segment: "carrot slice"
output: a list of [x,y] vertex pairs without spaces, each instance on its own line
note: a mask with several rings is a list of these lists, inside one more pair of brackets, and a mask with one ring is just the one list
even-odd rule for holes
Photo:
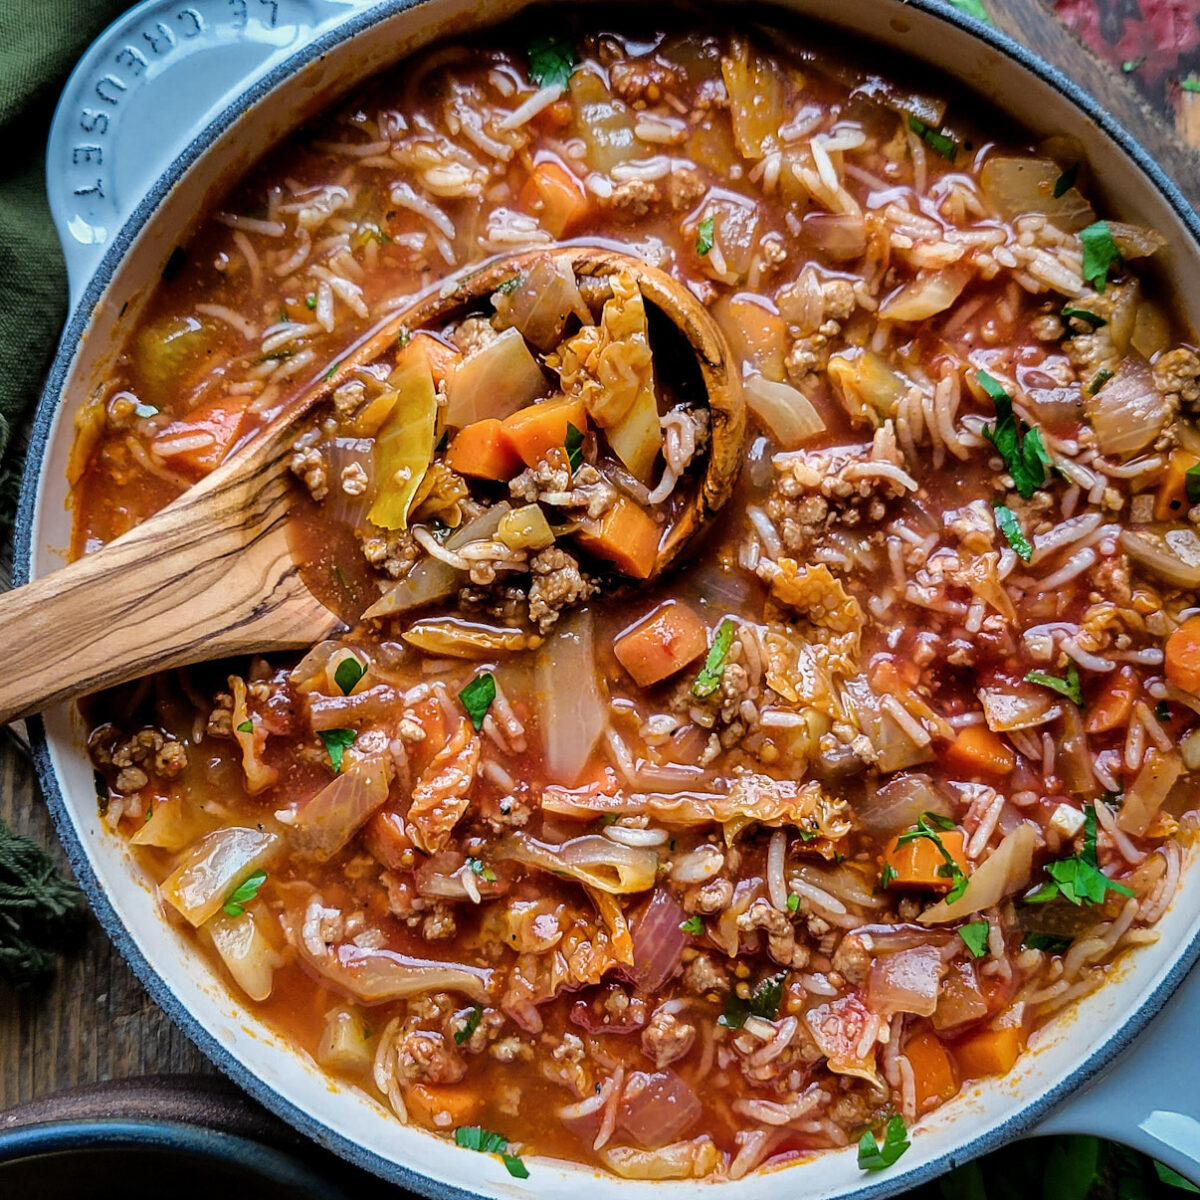
[[[209,473],[218,466],[240,433],[246,416],[246,400],[242,398],[221,398],[204,403],[179,420],[174,421],[158,434],[153,444],[156,453],[176,469],[198,478]],[[205,444],[178,451],[172,451],[172,443],[189,435],[207,435],[209,439]]]
[[1157,493],[1154,512],[1155,520],[1164,521],[1182,517],[1191,505],[1187,497],[1187,477],[1190,470],[1200,464],[1200,457],[1183,449],[1176,449],[1172,453]]
[[446,379],[457,367],[464,357],[461,351],[423,331],[419,331],[411,337],[413,341],[418,341],[424,350],[435,385],[442,387],[445,383]]
[[1165,666],[1168,680],[1177,687],[1190,693],[1200,693],[1200,616],[1193,616],[1176,629],[1168,638],[1165,649]]
[[1125,725],[1129,718],[1139,691],[1139,682],[1136,674],[1130,666],[1124,666],[1106,677],[1098,694],[1089,707],[1085,727],[1087,734],[1107,732]]
[[[953,879],[939,872],[947,865],[937,846],[929,838],[921,837],[898,845],[898,839],[893,840],[884,856],[885,868],[890,867],[893,874],[887,884],[888,888],[948,892],[953,885]],[[959,830],[938,830],[937,835],[945,849],[964,874],[969,873],[964,850],[964,833]]]
[[554,161],[544,161],[537,164],[519,194],[518,205],[524,211],[538,218],[540,224],[555,238],[560,238],[571,225],[576,223],[587,213],[589,205],[585,191],[575,176]]
[[622,573],[645,580],[652,572],[657,558],[660,530],[653,517],[628,497],[620,497],[613,506],[589,528],[581,528],[575,535],[577,542],[592,555],[610,562]]
[[1001,737],[983,724],[967,726],[960,730],[954,742],[946,749],[945,758],[947,765],[970,775],[984,774],[999,777],[1011,773],[1015,765],[1014,753]]
[[912,1067],[917,1111],[921,1112],[951,1099],[961,1089],[954,1063],[946,1048],[937,1036],[926,1029],[908,1039],[903,1052]]
[[475,478],[500,481],[513,478],[522,468],[522,461],[504,431],[500,419],[486,418],[467,425],[456,434],[446,451],[446,464],[456,472]]
[[1003,1074],[1012,1068],[1024,1048],[1024,1031],[1018,1023],[995,1028],[985,1029],[959,1042],[954,1049],[955,1058],[963,1076],[969,1078]]
[[504,433],[513,449],[527,466],[534,467],[553,448],[561,448],[565,446],[568,424],[583,433],[586,429],[586,410],[583,399],[560,397],[524,407],[502,421]]
[[687,605],[679,601],[669,600],[621,633],[614,642],[614,655],[640,687],[647,687],[664,679],[678,671],[706,652],[708,644],[707,627],[701,618]]
[[[474,1089],[464,1084],[446,1085],[434,1085],[414,1083],[403,1094],[409,1112],[417,1123],[427,1128],[451,1128],[468,1123],[483,1098]],[[448,1122],[443,1114],[450,1114]]]

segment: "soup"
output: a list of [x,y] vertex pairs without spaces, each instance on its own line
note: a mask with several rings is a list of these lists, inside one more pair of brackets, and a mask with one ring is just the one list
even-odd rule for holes
[[[425,52],[277,150],[198,228],[133,322],[111,375],[80,412],[72,467],[78,555],[119,535],[212,470],[313,382],[327,393],[294,445],[295,545],[312,587],[348,618],[346,632],[301,656],[258,658],[175,671],[92,698],[86,708],[106,827],[130,841],[174,920],[260,1015],[328,1070],[414,1123],[526,1173],[526,1156],[553,1155],[641,1179],[731,1177],[857,1141],[864,1170],[890,1166],[926,1115],[976,1080],[1006,1073],[1050,1017],[1103,982],[1120,953],[1156,937],[1197,823],[1200,546],[1200,361],[1141,268],[1163,240],[1095,211],[1085,163],[1068,140],[1033,147],[993,114],[871,73],[837,47],[686,24],[650,30],[632,21],[547,36],[526,25]],[[694,360],[628,266],[598,279],[577,268],[570,246],[601,243],[671,275],[708,308],[726,337],[750,413],[743,468],[718,521],[674,569],[658,572],[659,547],[697,499],[715,428]],[[346,367],[348,350],[422,291],[476,263],[522,254],[490,292],[426,328],[402,328],[373,361]]]

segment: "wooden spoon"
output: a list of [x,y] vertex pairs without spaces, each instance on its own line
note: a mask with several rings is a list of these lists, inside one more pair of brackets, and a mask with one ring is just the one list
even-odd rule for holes
[[[295,484],[287,468],[294,440],[306,415],[358,367],[390,352],[402,327],[415,331],[485,297],[546,252],[537,251],[507,257],[453,277],[398,311],[217,469],[153,516],[98,551],[0,597],[0,629],[4,630],[6,664],[0,687],[0,724],[127,680],[175,666],[239,654],[308,647],[345,625],[304,584],[286,532]],[[569,256],[577,276],[604,277],[625,269],[634,273],[645,298],[674,322],[696,355],[711,411],[711,439],[705,474],[688,506],[661,539],[654,574],[666,568],[710,521],[732,492],[742,461],[745,415],[740,379],[729,367],[729,348],[710,314],[686,287],[637,259],[595,247],[562,247],[554,253]]]

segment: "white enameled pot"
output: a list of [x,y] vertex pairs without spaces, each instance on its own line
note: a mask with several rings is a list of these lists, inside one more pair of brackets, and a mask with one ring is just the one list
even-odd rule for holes
[[[15,565],[19,582],[55,569],[70,538],[65,471],[75,409],[99,375],[172,251],[206,207],[272,144],[303,120],[370,74],[435,38],[500,20],[523,6],[521,0],[388,0],[146,0],[109,29],[83,59],[63,94],[47,153],[50,197],[70,272],[72,312],[36,416],[18,523]],[[1017,1136],[1053,1131],[1097,1133],[1134,1144],[1200,1182],[1200,971],[1186,977],[1200,950],[1200,869],[1190,860],[1178,895],[1159,926],[1160,940],[1122,959],[1109,983],[1035,1036],[1031,1050],[1008,1076],[971,1087],[915,1127],[912,1148],[892,1169],[875,1176],[858,1171],[853,1147],[737,1182],[739,1200],[883,1196],[909,1187]],[[404,1127],[366,1095],[333,1081],[254,1016],[159,913],[150,886],[119,838],[101,828],[78,716],[64,707],[30,723],[40,778],[74,867],[106,929],[155,999],[217,1065],[285,1120],[347,1158],[428,1196],[537,1196],[543,1200],[650,1196],[651,1184],[616,1180],[587,1169],[531,1158],[528,1181],[513,1180],[496,1159],[457,1148],[416,1128]],[[1141,149],[1081,90],[1018,45],[934,0],[783,0],[770,18],[802,35],[808,21],[823,20],[957,78],[1040,135],[1065,132],[1083,141],[1107,211],[1163,231],[1169,246],[1158,258],[1193,327],[1200,328],[1200,224],[1188,204]],[[653,1192],[693,1193],[701,1184],[656,1183]],[[750,19],[751,10],[728,3],[729,20]]]

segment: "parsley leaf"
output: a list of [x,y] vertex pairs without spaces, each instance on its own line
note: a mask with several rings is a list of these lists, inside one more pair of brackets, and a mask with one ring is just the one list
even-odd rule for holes
[[352,729],[331,729],[318,731],[318,735],[324,743],[332,766],[335,773],[340,773],[345,749],[352,745],[356,737],[356,731]]
[[735,632],[735,622],[729,617],[723,619],[714,636],[704,663],[691,688],[692,695],[702,700],[713,694],[719,686],[724,672],[726,659],[732,644]]
[[703,934],[704,930],[703,922],[699,915],[693,915],[680,923],[679,928],[685,932],[695,936],[699,936]]
[[990,952],[988,947],[990,930],[989,921],[981,920],[962,925],[957,931],[973,958],[983,958]]
[[496,687],[494,676],[488,671],[474,677],[459,693],[459,698],[476,731],[480,730],[491,705],[496,695]]
[[712,248],[714,243],[714,220],[713,216],[707,216],[699,222],[695,244],[696,252],[699,256],[706,256]]
[[757,985],[748,1000],[738,996],[735,991],[730,993],[722,1013],[718,1018],[718,1025],[740,1030],[751,1015],[774,1021],[778,1017],[785,976],[783,972],[763,979]]
[[957,142],[952,138],[937,131],[915,116],[909,115],[907,119],[909,128],[915,133],[940,156],[951,162],[955,161],[958,150]]
[[1084,843],[1082,851],[1077,855],[1048,864],[1046,869],[1051,878],[1034,893],[1026,899],[1026,903],[1043,903],[1060,895],[1074,905],[1101,903],[1110,890],[1131,898],[1135,893],[1124,884],[1110,879],[1098,868],[1096,845],[1097,824],[1094,806],[1088,805],[1085,810]]
[[454,1040],[457,1045],[463,1045],[469,1040],[479,1025],[482,1014],[482,1008],[476,1004],[471,1010],[463,1027],[454,1032]]
[[357,657],[350,656],[343,659],[338,665],[334,674],[334,681],[344,695],[349,695],[357,684],[366,673],[366,668]]
[[495,289],[495,294],[510,295],[520,288],[524,280],[524,274],[518,273],[497,285]]
[[788,910],[793,913],[798,912],[800,905],[800,897],[796,894],[789,894],[786,903]]
[[1200,462],[1187,470],[1185,477],[1185,494],[1190,504],[1200,503]]
[[1028,948],[1040,950],[1049,953],[1060,953],[1069,947],[1072,941],[1070,937],[1032,932],[1025,934],[1023,940],[1023,945]]
[[260,869],[248,876],[228,897],[222,907],[225,914],[232,918],[240,917],[245,911],[244,906],[256,897],[267,876],[266,872]]
[[248,719],[236,725],[237,732],[246,733],[253,733],[253,724],[252,720]]
[[864,1132],[858,1144],[858,1165],[861,1170],[872,1172],[882,1170],[894,1164],[907,1150],[911,1144],[907,1137],[907,1130],[902,1116],[896,1114],[891,1117],[887,1123],[882,1145],[877,1142],[874,1134],[870,1131]]
[[328,381],[332,379],[342,365],[342,360],[336,360],[324,376],[324,380]]
[[466,864],[472,873],[486,882],[495,882],[497,878],[494,871],[483,863],[480,859],[472,857],[467,857]]
[[308,293],[305,297],[305,306],[310,310],[314,310],[318,299],[314,293]]
[[1011,547],[1025,563],[1030,562],[1034,548],[1023,532],[1015,513],[1009,507],[997,502],[994,507],[996,525]]
[[880,887],[886,888],[897,878],[897,872],[891,864],[885,864],[880,874]]
[[467,1149],[498,1155],[511,1176],[522,1179],[528,1178],[529,1174],[520,1157],[516,1155],[507,1153],[509,1144],[503,1136],[477,1126],[457,1127],[454,1136],[456,1145]]
[[1040,432],[1036,427],[1028,427],[1014,416],[1011,400],[1004,388],[997,380],[985,371],[979,370],[976,380],[993,401],[996,409],[996,421],[982,430],[986,439],[991,442],[1003,460],[1018,492],[1025,499],[1031,498],[1035,490],[1044,485],[1051,461],[1042,442]]
[[564,442],[564,447],[567,454],[569,466],[572,473],[578,470],[582,463],[582,455],[583,433],[568,421]]
[[[895,843],[897,848],[909,842],[920,839],[930,840],[938,850],[945,862],[938,869],[939,876],[952,880],[952,886],[945,896],[946,902],[952,902],[962,896],[967,887],[968,879],[960,866],[946,848],[937,830],[952,830],[956,828],[954,821],[935,813],[927,811],[921,814],[916,829],[908,831],[898,836]],[[891,878],[895,877],[894,870]]]
[[540,88],[552,86],[562,87],[566,86],[579,60],[573,45],[563,37],[551,33],[537,36],[530,42],[528,53],[530,79]]
[[1078,161],[1060,174],[1056,180],[1053,189],[1053,198],[1059,199],[1068,191],[1076,186],[1080,165]]
[[1094,330],[1107,325],[1107,320],[1089,310],[1067,305],[1061,310],[1061,314],[1064,318],[1082,320]]
[[1085,281],[1091,283],[1097,291],[1103,293],[1105,289],[1108,271],[1114,264],[1119,266],[1122,260],[1107,223],[1101,220],[1083,229],[1079,234],[1083,249],[1082,275]]
[[1077,665],[1073,661],[1068,663],[1066,678],[1062,678],[1039,671],[1028,672],[1024,677],[1024,681],[1044,687],[1064,696],[1079,708],[1083,702],[1080,678]]

